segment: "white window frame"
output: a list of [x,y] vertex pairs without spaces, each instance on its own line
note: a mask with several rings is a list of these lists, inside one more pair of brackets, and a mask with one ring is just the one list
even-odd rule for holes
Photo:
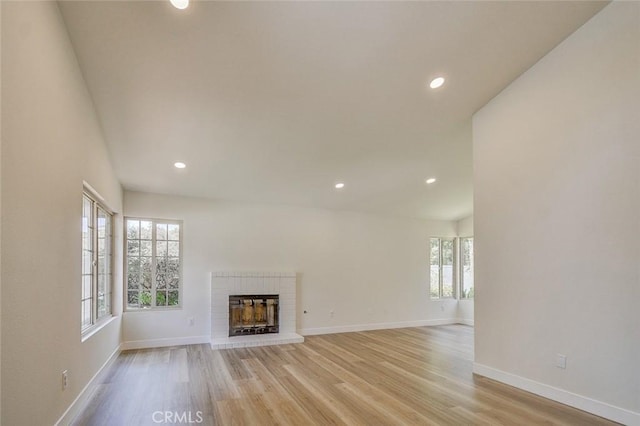
[[[434,236],[429,238],[428,252],[429,276],[429,298],[432,300],[451,300],[457,298],[457,290],[458,260],[458,242],[456,237],[436,237]],[[443,259],[442,242],[444,241],[452,241],[453,245],[452,252],[453,259],[452,270],[452,296],[443,296]],[[436,239],[439,241],[439,260],[438,297],[431,296],[431,240]]]
[[[152,218],[144,217],[125,216],[124,221],[123,230],[124,236],[123,240],[124,244],[123,253],[124,263],[123,302],[124,310],[134,312],[166,310],[178,310],[182,309],[183,299],[183,250],[184,252],[183,239],[184,226],[182,220]],[[129,306],[128,299],[129,290],[128,285],[128,262],[129,258],[128,249],[128,220],[139,221],[147,221],[151,222],[152,242],[151,263],[151,306],[140,307]],[[157,229],[157,224],[173,224],[179,226],[179,273],[178,296],[178,304],[171,306],[155,306],[156,300],[156,265],[157,241],[156,237]],[[142,290],[138,290],[139,295]]]
[[[84,278],[87,274],[82,271],[80,283],[81,287],[81,304],[80,309],[81,327],[81,336],[83,341],[93,334],[110,320],[113,316],[114,272],[114,234],[115,214],[102,197],[89,185],[85,182],[83,186],[83,194],[82,199],[83,211],[82,216],[84,219],[84,202],[86,197],[91,203],[91,220],[93,224],[91,240],[92,250],[91,270],[90,274],[91,278],[91,296],[88,298],[84,297]],[[97,225],[98,209],[100,209],[106,213],[109,219],[108,234],[106,238],[109,248],[107,267],[108,267],[107,280],[105,284],[108,291],[108,296],[104,299],[108,303],[105,315],[98,316],[98,231]],[[90,324],[84,324],[83,306],[85,300],[91,300]],[[81,258],[84,266],[84,242],[81,243],[82,256]]]
[[[473,272],[475,268],[475,242],[473,236],[469,236],[465,237],[458,237],[459,242],[458,246],[459,256],[458,255],[459,261],[458,263],[459,267],[458,275],[459,277],[459,292],[458,292],[460,300],[473,300],[475,296],[467,297],[464,296],[464,265],[463,244],[463,240],[472,240],[474,243],[474,250],[471,258],[472,270]],[[475,293],[475,282],[474,284],[474,295]]]

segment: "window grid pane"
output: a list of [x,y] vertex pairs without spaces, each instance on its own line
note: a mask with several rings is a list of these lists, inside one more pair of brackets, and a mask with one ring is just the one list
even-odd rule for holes
[[141,284],[141,269],[140,248],[141,244],[140,235],[140,221],[136,220],[126,220],[127,236],[127,251],[128,255],[127,262],[127,284],[128,294],[127,301],[129,305],[138,306],[139,302],[139,295]]
[[94,247],[93,241],[94,233],[93,213],[94,205],[93,201],[85,195],[83,197],[82,222],[82,259],[81,274],[82,278],[81,293],[81,329],[85,329],[92,325],[93,276],[93,269]]
[[437,300],[440,296],[440,238],[431,238],[430,241],[430,297]]
[[111,269],[111,215],[99,206],[97,206],[97,225],[98,247],[98,263],[97,298],[97,320],[111,313],[110,308]]
[[460,279],[461,281],[461,298],[474,298],[474,259],[473,238],[463,238],[461,241],[461,275]]
[[88,194],[84,192],[83,197],[82,220],[82,254],[81,277],[81,328],[83,332],[87,330],[100,319],[111,314],[112,272],[112,215]]
[[113,231],[113,216],[109,214],[107,222],[107,240],[109,244],[109,248],[107,256],[107,266],[108,264],[106,279],[107,277],[107,284],[105,292],[105,302],[106,312],[109,316],[112,312],[112,302],[113,272],[113,252],[112,248],[113,236],[112,229]]
[[454,239],[441,239],[441,259],[442,257],[441,271],[442,291],[441,296],[444,298],[450,298],[454,296],[453,290],[454,288]]
[[180,264],[180,224],[157,221],[133,219],[127,219],[127,307],[132,308],[151,308],[156,307],[179,306]]
[[460,272],[456,268],[458,267],[457,238],[447,238],[431,237],[430,242],[430,299],[455,298],[457,293],[456,282]]

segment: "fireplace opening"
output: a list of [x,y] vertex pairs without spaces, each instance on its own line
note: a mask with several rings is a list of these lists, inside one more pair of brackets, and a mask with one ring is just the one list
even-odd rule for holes
[[279,333],[279,322],[278,318],[279,314],[279,295],[229,295],[229,337],[244,335],[249,335],[273,333]]

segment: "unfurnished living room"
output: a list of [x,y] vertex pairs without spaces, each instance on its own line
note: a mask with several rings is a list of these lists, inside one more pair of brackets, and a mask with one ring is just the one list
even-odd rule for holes
[[237,1],[174,0],[124,1],[0,1],[0,130],[0,422],[3,426],[78,425],[128,426],[168,424],[237,425],[640,425],[640,6],[638,1]]

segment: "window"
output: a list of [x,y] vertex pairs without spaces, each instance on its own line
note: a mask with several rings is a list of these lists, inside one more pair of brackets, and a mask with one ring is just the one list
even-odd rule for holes
[[455,297],[454,275],[455,253],[455,238],[430,238],[430,295],[432,299],[451,298]]
[[460,274],[460,298],[474,298],[474,252],[473,237],[467,237],[465,238],[460,238],[460,260],[461,258],[460,267],[461,267]]
[[82,222],[82,274],[81,307],[81,329],[84,334],[102,319],[111,316],[112,274],[112,231],[113,215],[104,205],[99,202],[99,197],[85,190],[83,197]]
[[180,307],[182,274],[181,228],[181,221],[126,218],[126,293],[128,309],[175,308]]

